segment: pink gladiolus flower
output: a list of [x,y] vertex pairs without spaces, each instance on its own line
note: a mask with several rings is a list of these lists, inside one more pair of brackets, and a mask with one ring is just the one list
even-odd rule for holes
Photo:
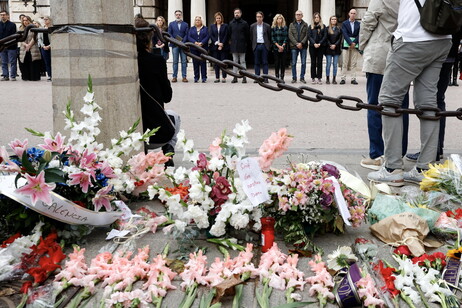
[[109,194],[112,189],[112,185],[108,185],[108,186],[102,188],[97,192],[95,196],[92,200],[92,202],[97,212],[104,206],[104,207],[108,212],[113,210],[112,209],[111,202],[115,197]]
[[197,254],[193,253],[190,254],[190,258],[188,262],[185,266],[185,269],[180,275],[183,281],[180,286],[183,288],[189,287],[195,283],[201,284],[207,286],[208,284],[206,273],[207,271],[206,264],[207,266],[207,257],[203,254],[201,249]]
[[158,151],[156,152],[150,152],[146,155],[145,160],[148,166],[161,165],[162,165],[171,159],[171,157],[167,156],[166,157],[162,151]]
[[28,175],[30,174],[25,174],[28,183],[20,188],[16,190],[16,192],[31,196],[31,201],[34,206],[38,200],[42,200],[45,204],[50,205],[52,201],[50,192],[55,188],[55,184],[47,184],[44,177],[45,175],[44,171],[41,171],[36,177]]
[[155,233],[157,230],[158,225],[159,225],[168,221],[168,218],[162,215],[163,216],[159,216],[152,218],[149,219],[146,224],[146,227],[149,228],[152,233]]
[[282,128],[276,133],[272,133],[270,137],[266,140],[263,143],[259,150],[260,157],[259,162],[262,170],[267,171],[271,165],[274,160],[279,157],[287,150],[290,143],[293,138],[288,135],[286,128]]
[[95,178],[94,174],[92,174],[86,171],[82,171],[77,173],[71,174],[69,174],[69,178],[72,180],[69,182],[69,185],[80,185],[81,188],[83,193],[87,193],[88,191],[89,186],[93,186],[92,181],[91,183],[91,178],[95,179]]
[[22,156],[24,151],[27,149],[28,141],[27,139],[21,142],[20,140],[16,139],[9,143],[9,145],[15,154],[16,155],[21,159]]
[[209,145],[209,150],[211,157],[221,158],[222,157],[221,152],[222,149],[221,149],[220,145],[222,141],[221,138],[217,137],[217,139],[216,137],[210,146]]
[[54,139],[50,138],[44,138],[44,140],[45,144],[38,145],[41,147],[45,150],[48,150],[52,152],[57,152],[61,154],[64,150],[64,141],[65,137],[61,137],[63,136],[58,132],[55,138]]
[[63,269],[60,273],[55,276],[55,281],[59,281],[63,279],[71,283],[75,286],[83,286],[82,281],[87,275],[87,271],[88,267],[85,261],[85,255],[84,257],[85,248],[79,249],[78,247],[74,247],[74,251],[68,255],[69,259],[66,261]]

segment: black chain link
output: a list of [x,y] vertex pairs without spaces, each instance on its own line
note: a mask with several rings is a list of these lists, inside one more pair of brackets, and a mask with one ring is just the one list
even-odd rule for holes
[[[340,108],[345,110],[358,111],[363,109],[376,111],[385,116],[398,117],[404,114],[414,114],[421,119],[430,120],[439,120],[443,117],[454,117],[462,121],[462,107],[454,111],[443,111],[435,107],[425,107],[417,109],[407,108],[402,108],[398,105],[384,103],[377,105],[367,104],[357,97],[342,95],[336,97],[325,95],[321,90],[303,85],[298,87],[285,84],[283,80],[268,74],[259,76],[246,70],[244,66],[230,60],[225,60],[221,61],[209,55],[207,50],[202,47],[190,42],[183,42],[171,37],[169,33],[161,31],[156,25],[151,24],[149,27],[141,28],[133,28],[133,33],[144,31],[154,31],[159,39],[164,43],[170,43],[182,49],[187,56],[200,61],[204,61],[208,60],[211,64],[216,65],[223,71],[232,76],[238,78],[246,77],[255,81],[262,87],[275,91],[287,90],[294,93],[302,99],[313,102],[318,102],[323,100],[335,103]],[[50,30],[46,29],[36,29],[30,30],[36,26],[30,25],[23,31],[0,40],[0,51],[12,44],[25,40],[29,30],[36,32],[46,32]],[[268,80],[276,82],[276,85],[272,85],[266,82]],[[385,106],[395,110],[393,111],[385,111]],[[355,104],[348,104],[348,102],[354,102]],[[434,115],[424,114],[426,113],[433,113]]]

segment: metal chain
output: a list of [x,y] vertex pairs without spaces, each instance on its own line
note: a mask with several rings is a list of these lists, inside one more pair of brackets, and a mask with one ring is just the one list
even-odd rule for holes
[[[339,108],[352,111],[367,110],[374,110],[383,115],[394,117],[398,117],[404,114],[415,114],[418,118],[433,121],[439,120],[443,117],[454,117],[462,121],[462,107],[454,111],[442,111],[441,109],[428,107],[412,109],[413,108],[405,109],[397,105],[382,103],[384,104],[375,105],[364,103],[360,98],[351,96],[341,95],[336,97],[325,95],[321,90],[304,85],[298,87],[286,84],[283,80],[272,75],[264,74],[259,76],[246,70],[243,66],[230,60],[219,60],[209,55],[207,50],[193,43],[187,42],[186,43],[171,37],[169,33],[160,30],[156,25],[152,24],[148,27],[140,28],[133,28],[133,33],[147,31],[154,31],[159,39],[164,43],[171,43],[182,49],[187,56],[200,61],[208,61],[213,64],[218,66],[221,70],[234,77],[239,78],[245,77],[254,80],[261,86],[269,90],[278,91],[284,90],[292,92],[302,99],[313,102],[318,102],[323,100],[335,103]],[[0,52],[6,46],[19,41],[24,41],[29,30],[35,26],[29,25],[24,31],[22,35],[19,33],[0,40]],[[265,83],[266,79],[276,82],[276,85]],[[45,32],[45,29],[33,29],[32,32]],[[385,111],[386,107],[394,109],[394,111]],[[429,116],[426,112],[435,113]],[[237,72],[233,72],[233,68],[237,68]]]

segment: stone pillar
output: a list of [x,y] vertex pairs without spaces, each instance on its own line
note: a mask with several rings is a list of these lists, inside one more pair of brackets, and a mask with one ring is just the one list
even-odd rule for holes
[[169,23],[175,20],[175,13],[173,13],[177,10],[179,10],[183,11],[183,1],[181,0],[168,0],[168,20],[167,22]]
[[[137,54],[134,34],[98,30],[91,25],[133,25],[133,0],[51,0],[51,15],[55,26],[66,25],[80,25],[74,32],[52,34],[51,39],[53,48],[52,57],[53,82],[52,89],[54,132],[62,132],[65,125],[63,112],[68,101],[72,101],[72,108],[75,112],[76,120],[82,119],[79,111],[83,104],[83,97],[86,92],[88,75],[92,75],[96,103],[103,108],[99,112],[103,120],[99,125],[101,132],[97,140],[109,148],[111,138],[117,138],[120,130],[127,130],[141,115],[138,75]],[[90,25],[87,30],[84,25]],[[140,124],[139,131],[143,130]]]
[[321,7],[320,12],[323,23],[327,26],[329,25],[329,20],[330,16],[336,15],[335,14],[336,9],[335,4],[335,0],[325,0],[321,1]]
[[302,11],[303,15],[303,20],[309,24],[311,23],[313,13],[313,9],[312,0],[299,0],[298,2],[298,6],[297,10],[298,10]]
[[206,1],[204,0],[191,0],[191,19],[190,26],[194,26],[194,21],[196,16],[202,16],[203,23],[205,26],[207,22],[206,9]]

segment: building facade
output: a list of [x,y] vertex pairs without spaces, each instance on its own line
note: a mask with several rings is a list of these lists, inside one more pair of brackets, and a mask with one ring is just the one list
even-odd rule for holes
[[[369,0],[229,0],[225,1],[219,0],[132,0],[134,9],[133,14],[141,13],[147,20],[151,22],[158,16],[164,16],[170,23],[174,18],[174,11],[178,9],[182,10],[184,14],[184,20],[191,24],[195,16],[199,15],[203,16],[207,24],[213,23],[213,15],[218,11],[222,12],[225,18],[225,22],[229,22],[233,17],[233,10],[238,7],[242,9],[244,19],[251,23],[255,21],[255,11],[263,11],[265,18],[265,22],[271,23],[275,14],[280,13],[284,15],[287,22],[291,22],[294,18],[294,12],[299,9],[304,13],[304,20],[310,24],[313,12],[320,12],[324,23],[326,24],[330,16],[335,15],[342,21],[347,19],[347,15],[350,8],[356,8],[358,12],[357,18],[361,19],[368,6]],[[10,14],[12,21],[19,23],[19,14],[25,14],[31,16],[32,19],[38,19],[46,15],[50,15],[50,5],[49,0],[0,0],[0,9],[6,9]]]

